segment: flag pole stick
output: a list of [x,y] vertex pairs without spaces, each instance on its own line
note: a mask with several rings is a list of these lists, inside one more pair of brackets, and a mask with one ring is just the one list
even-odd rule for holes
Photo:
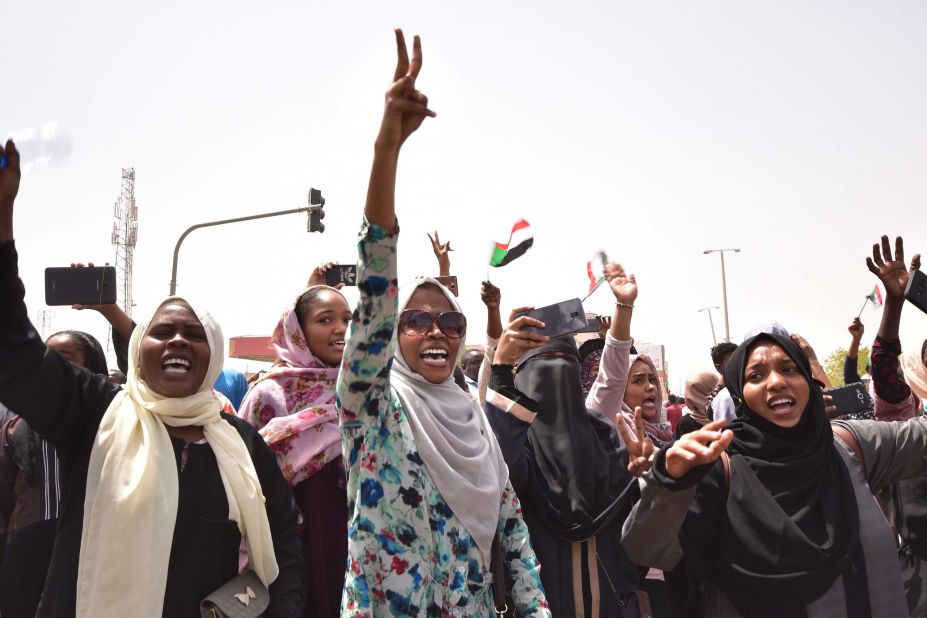
[[859,318],[860,317],[862,312],[865,308],[870,300],[868,296],[865,299],[863,304],[858,314],[857,318]]
[[602,285],[600,284],[604,283],[605,279],[601,279],[595,286],[580,302],[584,302]]

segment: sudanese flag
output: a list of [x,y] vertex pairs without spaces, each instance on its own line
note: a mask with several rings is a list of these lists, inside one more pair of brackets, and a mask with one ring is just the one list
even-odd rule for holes
[[533,244],[533,233],[528,222],[523,219],[519,219],[513,226],[508,242],[504,243],[498,242],[494,242],[493,251],[490,260],[490,266],[496,267],[500,267],[508,264],[525,253]]

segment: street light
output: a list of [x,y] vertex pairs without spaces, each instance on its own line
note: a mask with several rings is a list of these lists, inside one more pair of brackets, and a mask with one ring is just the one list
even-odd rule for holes
[[720,309],[716,306],[708,306],[710,307],[705,307],[698,310],[698,312],[708,311],[708,315],[710,323],[713,340],[714,345],[717,345],[716,333],[713,325],[713,321],[711,313],[711,309]]
[[253,220],[303,212],[309,212],[309,218],[307,228],[307,232],[324,232],[325,226],[320,222],[324,215],[323,209],[325,202],[318,189],[310,189],[308,206],[286,210],[196,224],[185,230],[176,243],[173,255],[171,280],[170,285],[170,295],[175,296],[178,259],[180,247],[184,239],[193,231],[200,228]]
[[724,310],[725,318],[725,341],[730,343],[730,336],[729,321],[725,266],[724,257],[725,252],[729,252],[740,253],[740,248],[727,248],[725,249],[714,249],[704,250],[702,254],[719,253],[721,258],[722,281]]

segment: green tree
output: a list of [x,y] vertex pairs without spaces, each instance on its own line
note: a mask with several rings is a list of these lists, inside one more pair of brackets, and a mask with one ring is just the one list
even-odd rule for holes
[[[843,370],[847,353],[845,348],[840,347],[833,351],[826,359],[824,365],[825,372],[833,385],[838,386],[844,384],[843,374]],[[870,351],[868,347],[860,347],[857,359],[857,373],[862,376],[865,372],[865,368],[869,361],[869,357]]]

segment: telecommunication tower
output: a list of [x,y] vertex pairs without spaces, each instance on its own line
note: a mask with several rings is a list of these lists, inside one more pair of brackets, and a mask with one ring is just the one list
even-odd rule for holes
[[35,325],[43,341],[50,334],[49,332],[54,314],[51,310],[38,310],[36,316],[36,321]]
[[134,168],[122,168],[122,174],[121,193],[114,206],[114,222],[112,234],[112,243],[116,248],[117,292],[117,301],[127,315],[131,317],[133,308],[132,289],[133,257],[137,240],[138,224],[137,216],[138,214],[134,192],[135,176]]

